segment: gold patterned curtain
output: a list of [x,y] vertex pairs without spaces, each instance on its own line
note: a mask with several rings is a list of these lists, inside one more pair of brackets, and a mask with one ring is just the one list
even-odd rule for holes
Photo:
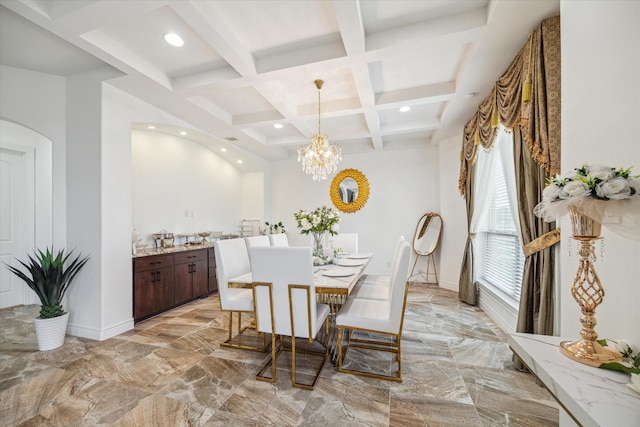
[[[464,128],[462,145],[459,190],[465,199],[472,198],[473,185],[483,185],[471,179],[480,146],[489,149],[493,144],[499,124],[514,131],[514,150],[521,236],[525,249],[536,246],[536,251],[525,250],[527,258],[525,264],[517,331],[540,334],[552,334],[554,309],[553,291],[554,275],[553,240],[545,238],[556,226],[535,220],[532,208],[539,202],[546,179],[560,171],[560,20],[559,16],[544,20],[536,30],[531,33],[527,42],[494,86],[490,94],[479,106],[477,111]],[[476,305],[476,285],[468,277],[473,277],[472,264],[467,264],[473,257],[465,252],[460,281],[459,299],[470,304]],[[534,240],[551,242],[540,247],[533,244]],[[468,243],[465,251],[472,250]]]
[[507,128],[521,127],[524,140],[531,151],[535,161],[544,167],[550,176],[560,172],[560,21],[559,16],[544,20],[536,30],[531,33],[527,42],[514,59],[506,71],[494,85],[488,97],[479,105],[478,109],[464,128],[462,146],[462,156],[465,161],[461,161],[459,181],[459,191],[466,198],[465,185],[467,177],[467,163],[475,163],[479,146],[490,149],[495,139],[497,127],[500,123]]

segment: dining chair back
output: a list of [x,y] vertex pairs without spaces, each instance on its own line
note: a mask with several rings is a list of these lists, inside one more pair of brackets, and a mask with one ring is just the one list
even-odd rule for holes
[[[323,325],[327,328],[327,319],[329,312],[329,307],[316,301],[312,256],[312,249],[308,247],[253,247],[249,249],[252,262],[252,272],[254,283],[254,304],[256,316],[256,327],[258,331],[272,334],[272,357],[264,365],[256,377],[257,379],[274,382],[276,373],[275,368],[277,355],[283,348],[282,344],[276,350],[276,336],[290,336],[292,356],[292,384],[297,387],[306,388],[313,388],[327,357],[328,349],[325,340],[324,353],[310,351],[306,353],[316,354],[324,359],[311,385],[296,382],[296,338],[306,338],[311,343]],[[265,377],[262,373],[271,365],[271,377]],[[325,338],[329,332],[325,330]]]
[[288,239],[286,234],[284,233],[278,233],[276,234],[270,234],[269,237],[271,244],[271,246],[275,246],[288,247],[289,245]]
[[353,290],[357,292],[360,287],[373,285],[378,286],[390,287],[391,283],[391,275],[397,263],[399,254],[400,253],[401,243],[405,241],[404,236],[400,235],[398,239],[395,247],[392,264],[392,269],[389,275],[379,274],[363,274],[358,281]]
[[241,238],[214,241],[214,249],[216,264],[219,296],[221,309],[229,312],[228,338],[220,345],[236,348],[260,351],[266,350],[265,336],[261,336],[261,345],[252,346],[232,342],[233,330],[233,312],[238,313],[238,335],[247,329],[242,327],[242,312],[253,313],[253,297],[251,289],[229,288],[230,279],[252,272],[245,240]]
[[334,250],[340,249],[343,253],[358,253],[358,233],[340,233],[333,236],[328,236],[330,247]]
[[259,246],[271,246],[271,243],[268,235],[259,235],[257,236],[244,237],[245,242],[248,249]]

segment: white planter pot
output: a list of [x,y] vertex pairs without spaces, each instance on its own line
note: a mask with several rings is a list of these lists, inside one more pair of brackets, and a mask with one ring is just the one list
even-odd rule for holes
[[40,351],[45,351],[57,348],[63,345],[64,343],[69,316],[68,311],[64,315],[53,318],[44,319],[38,318],[34,319],[36,334],[38,342],[38,347]]

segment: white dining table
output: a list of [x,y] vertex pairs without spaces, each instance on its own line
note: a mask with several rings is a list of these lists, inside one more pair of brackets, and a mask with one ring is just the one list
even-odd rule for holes
[[[337,295],[345,297],[348,296],[365,270],[373,255],[372,253],[360,253],[356,254],[347,254],[341,257],[336,264],[327,264],[313,267],[314,273],[314,283],[317,294],[326,294]],[[250,287],[253,280],[251,272],[229,279],[229,287],[244,288]]]

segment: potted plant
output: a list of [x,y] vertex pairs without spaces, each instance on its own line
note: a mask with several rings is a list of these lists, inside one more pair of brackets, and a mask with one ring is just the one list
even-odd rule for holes
[[46,248],[45,253],[38,248],[34,257],[29,256],[29,263],[18,260],[27,270],[31,277],[13,266],[7,265],[7,268],[25,282],[36,294],[40,300],[41,304],[40,316],[34,320],[39,350],[43,351],[54,349],[61,346],[64,342],[69,313],[64,311],[62,304],[62,300],[72,281],[88,260],[88,256],[81,259],[80,254],[67,264],[73,250],[66,254],[63,248],[55,254],[53,248]]

